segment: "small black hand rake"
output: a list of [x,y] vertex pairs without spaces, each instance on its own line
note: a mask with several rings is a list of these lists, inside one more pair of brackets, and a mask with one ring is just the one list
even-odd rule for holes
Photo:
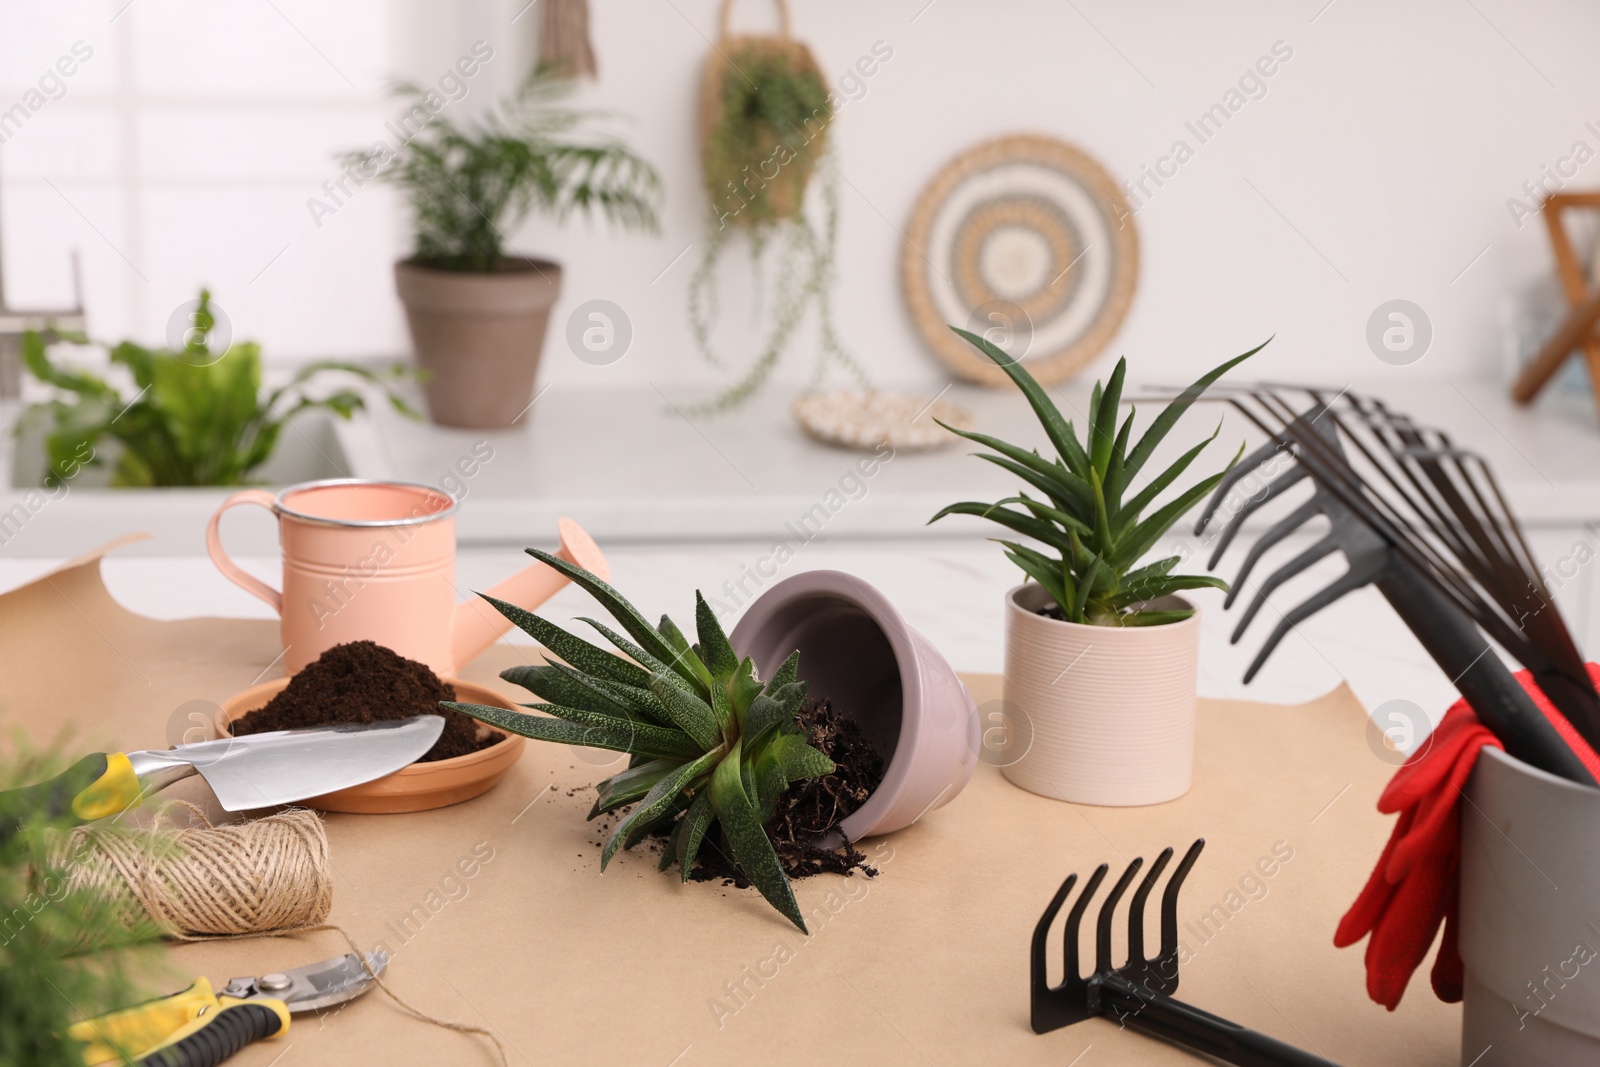
[[1161,898],[1161,943],[1158,955],[1144,956],[1144,905],[1174,853],[1170,847],[1162,851],[1132,896],[1128,916],[1128,961],[1119,968],[1112,963],[1112,928],[1116,906],[1143,865],[1142,857],[1132,860],[1100,908],[1096,924],[1094,972],[1083,978],[1079,966],[1079,932],[1086,909],[1109,871],[1105,863],[1097,868],[1068,912],[1064,932],[1064,972],[1062,984],[1051,988],[1046,973],[1051,926],[1078,882],[1076,872],[1067,877],[1034,928],[1031,950],[1031,1023],[1035,1033],[1044,1033],[1098,1016],[1240,1067],[1334,1067],[1330,1061],[1172,998],[1179,981],[1177,899],[1181,886],[1204,846],[1203,838],[1195,841],[1171,875]]

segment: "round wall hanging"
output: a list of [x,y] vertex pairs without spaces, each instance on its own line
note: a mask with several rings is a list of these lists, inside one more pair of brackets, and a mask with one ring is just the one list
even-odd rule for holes
[[921,193],[913,212],[901,260],[902,282],[914,322],[926,342],[959,376],[989,385],[1008,384],[1006,373],[948,329],[952,323],[984,336],[1018,360],[1043,384],[1064,380],[1099,354],[1121,325],[1132,299],[1138,270],[1138,246],[1132,211],[1117,184],[1100,165],[1072,145],[1044,136],[1013,135],[976,145],[947,164]]

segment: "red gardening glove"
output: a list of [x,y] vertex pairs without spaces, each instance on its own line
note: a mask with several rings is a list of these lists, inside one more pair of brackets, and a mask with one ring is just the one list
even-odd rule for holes
[[[1445,929],[1431,977],[1434,990],[1443,1002],[1457,1002],[1462,996],[1463,968],[1457,945],[1459,895],[1460,797],[1482,747],[1504,748],[1494,734],[1478,720],[1464,699],[1453,705],[1422,747],[1401,766],[1378,800],[1380,812],[1400,815],[1389,841],[1365,887],[1341,921],[1333,939],[1337,948],[1349,946],[1370,934],[1365,957],[1369,997],[1393,1011],[1413,974],[1444,922]],[[1533,683],[1529,671],[1515,674],[1541,711],[1599,781],[1600,759]],[[1600,686],[1600,664],[1588,664],[1591,678]]]

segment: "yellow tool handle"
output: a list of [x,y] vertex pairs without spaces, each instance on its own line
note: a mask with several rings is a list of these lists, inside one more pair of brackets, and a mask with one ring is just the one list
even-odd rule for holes
[[136,1059],[165,1043],[178,1031],[185,1030],[198,1019],[217,1011],[219,1004],[209,980],[200,976],[188,989],[75,1023],[68,1031],[70,1036],[84,1043],[83,1060],[88,1065],[122,1061],[123,1056]]
[[290,1013],[284,1001],[273,999],[244,999],[227,996],[217,997],[209,980],[200,976],[188,989],[76,1023],[69,1030],[69,1035],[83,1043],[83,1061],[87,1067],[129,1059],[141,1060],[159,1050],[174,1046],[211,1025],[229,1008],[244,1004],[258,1005],[277,1018],[276,1028],[259,1035],[276,1038],[288,1032]]
[[127,755],[120,753],[94,753],[79,760],[61,774],[46,781],[0,793],[0,833],[8,833],[8,828],[32,819],[72,817],[79,821],[93,821],[130,808],[139,802],[143,789]]

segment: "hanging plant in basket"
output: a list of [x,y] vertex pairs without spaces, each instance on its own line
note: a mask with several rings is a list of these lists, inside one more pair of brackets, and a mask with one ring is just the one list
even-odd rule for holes
[[[787,0],[778,0],[781,25],[779,36],[731,36],[728,29],[732,0],[723,0],[719,38],[707,60],[701,86],[699,116],[704,180],[709,203],[709,229],[702,257],[689,283],[688,300],[691,332],[702,357],[718,368],[726,365],[714,350],[710,339],[718,314],[717,268],[727,247],[742,234],[748,241],[756,284],[772,272],[773,282],[765,332],[755,358],[736,382],[697,409],[708,414],[739,407],[766,384],[810,309],[816,309],[821,350],[817,377],[833,362],[865,385],[865,374],[839,342],[833,323],[830,297],[834,271],[838,214],[837,179],[827,145],[833,110],[828,86],[811,51],[791,36]],[[806,216],[806,195],[814,174],[821,174],[819,225]],[[776,263],[767,264],[769,248]]]

